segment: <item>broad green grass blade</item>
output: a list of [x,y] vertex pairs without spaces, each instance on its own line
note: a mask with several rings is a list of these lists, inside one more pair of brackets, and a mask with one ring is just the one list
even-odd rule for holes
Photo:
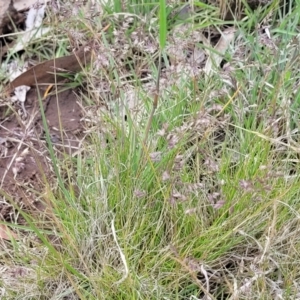
[[167,16],[166,5],[166,1],[164,0],[160,0],[159,7],[159,33],[160,49],[162,50],[165,48],[167,35]]

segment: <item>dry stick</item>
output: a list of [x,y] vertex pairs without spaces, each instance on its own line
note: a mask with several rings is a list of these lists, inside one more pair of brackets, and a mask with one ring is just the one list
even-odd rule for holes
[[145,132],[145,134],[143,142],[143,145],[145,148],[148,137],[154,114],[158,104],[159,95],[160,83],[161,67],[162,53],[160,50],[159,59],[158,72],[156,84],[156,91],[154,97],[153,103],[152,110],[149,117]]

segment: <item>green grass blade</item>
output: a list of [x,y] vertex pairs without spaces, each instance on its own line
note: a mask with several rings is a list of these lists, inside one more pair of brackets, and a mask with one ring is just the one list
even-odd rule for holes
[[159,31],[160,37],[159,39],[160,43],[160,48],[161,50],[165,48],[166,43],[167,31],[167,16],[166,5],[166,1],[164,0],[160,0],[159,17],[159,27],[160,27]]

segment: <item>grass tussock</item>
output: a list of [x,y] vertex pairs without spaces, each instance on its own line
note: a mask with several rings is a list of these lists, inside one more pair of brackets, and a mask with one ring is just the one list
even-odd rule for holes
[[[99,0],[93,13],[66,2],[59,13],[48,12],[47,21],[53,25],[53,37],[57,37],[51,56],[68,52],[68,47],[94,40],[92,64],[72,80],[81,89],[76,95],[83,112],[84,138],[79,149],[71,155],[58,155],[48,136],[49,156],[53,164],[53,180],[47,183],[37,198],[46,208],[42,213],[27,212],[17,206],[14,211],[24,221],[10,225],[22,238],[9,242],[1,240],[0,296],[7,299],[300,299],[299,267],[300,231],[299,205],[299,54],[299,11],[291,6],[284,15],[280,6],[275,4],[253,11],[248,9],[243,19],[226,22],[220,18],[216,5],[194,2],[194,11],[185,19],[176,18],[174,3],[142,2],[136,3],[117,1],[101,5]],[[228,46],[219,66],[207,76],[203,71],[210,52],[218,52],[217,43],[224,28],[235,24],[235,41]],[[29,49],[47,57],[47,40]],[[152,108],[156,98],[158,107]]]

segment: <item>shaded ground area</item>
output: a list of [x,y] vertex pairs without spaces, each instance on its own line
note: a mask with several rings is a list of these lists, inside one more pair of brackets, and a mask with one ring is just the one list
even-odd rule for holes
[[[29,206],[41,209],[37,199],[44,191],[46,182],[51,185],[54,176],[53,167],[49,157],[49,152],[47,148],[46,135],[42,120],[38,97],[36,90],[31,90],[28,94],[25,106],[26,111],[25,115],[19,104],[12,108],[21,113],[8,113],[8,106],[2,106],[0,113],[1,117],[0,138],[0,175],[2,196],[9,196],[20,205],[25,208]],[[61,156],[61,154],[70,154],[76,150],[79,144],[82,127],[80,120],[81,116],[81,111],[80,107],[77,103],[77,98],[75,92],[71,90],[67,90],[56,95],[51,95],[43,100],[43,104],[45,115],[49,129],[51,139],[56,155]],[[9,221],[13,219],[12,214],[12,206],[3,199],[0,205],[0,214],[5,220]]]

